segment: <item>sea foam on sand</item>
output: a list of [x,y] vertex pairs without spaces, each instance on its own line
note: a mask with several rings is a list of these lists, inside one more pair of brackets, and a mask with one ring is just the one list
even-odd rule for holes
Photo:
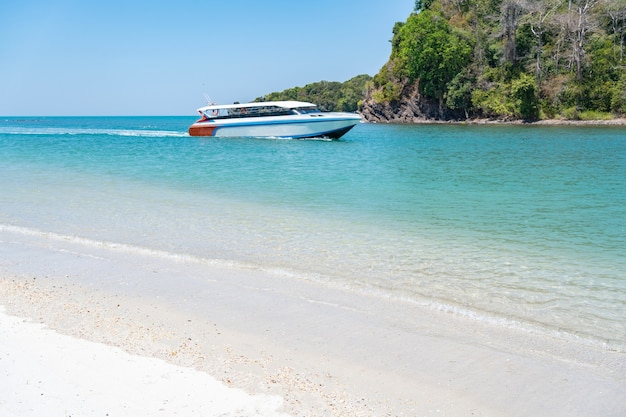
[[4,307],[0,307],[0,415],[7,417],[48,416],[221,416],[288,416],[277,411],[282,406],[282,400],[279,396],[259,395],[250,395],[239,389],[231,388],[205,373],[171,364],[159,359],[131,355],[117,348],[59,334],[39,324],[5,314]]
[[[476,417],[561,417],[584,416],[623,417],[626,413],[626,356],[623,351],[585,340],[480,321],[401,300],[285,276],[261,269],[229,267],[190,259],[178,259],[151,252],[0,228],[0,302],[12,316],[0,314],[0,417],[10,416],[197,416],[273,416],[282,412],[309,417],[433,416]],[[32,323],[14,317],[30,317]]]

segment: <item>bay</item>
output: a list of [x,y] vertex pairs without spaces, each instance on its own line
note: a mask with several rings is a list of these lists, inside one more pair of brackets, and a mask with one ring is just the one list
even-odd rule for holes
[[37,118],[0,118],[0,227],[14,231],[125,245],[128,250],[151,250],[246,268],[267,269],[295,279],[305,279],[384,297],[398,298],[499,326],[514,326],[564,337],[576,337],[626,352],[626,260],[622,252],[626,244],[626,131],[623,127],[417,125],[412,126],[360,124],[339,141],[193,138],[185,133],[193,117],[41,117]]

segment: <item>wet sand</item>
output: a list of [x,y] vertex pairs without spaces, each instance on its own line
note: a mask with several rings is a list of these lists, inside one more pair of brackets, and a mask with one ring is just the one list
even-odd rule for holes
[[[145,395],[119,396],[113,388],[126,382],[135,391],[159,378],[148,373],[154,367],[182,378],[167,380],[156,396],[172,402],[167,415],[276,415],[280,413],[301,416],[626,416],[626,357],[623,352],[563,335],[550,335],[500,323],[481,322],[396,299],[384,298],[366,288],[356,292],[252,268],[243,269],[113,245],[101,245],[49,236],[33,236],[2,230],[0,234],[0,302],[7,314],[0,314],[0,335],[5,338],[0,351],[0,375],[9,375],[14,394],[0,401],[0,415],[35,415],[21,406],[53,411],[59,403],[68,405],[67,415],[106,415],[105,405],[119,401],[109,415],[138,415],[130,410],[149,409]],[[200,386],[219,397],[222,389],[241,389],[249,394],[228,401],[232,408],[222,411],[207,399],[191,399],[191,386]],[[95,389],[108,393],[107,401],[77,402],[83,373],[102,375]],[[123,365],[109,373],[111,360],[93,360],[72,370],[59,364],[65,356],[69,364],[79,351],[94,359],[106,354],[102,350],[113,349]],[[53,381],[72,371],[78,383],[54,384],[54,395],[36,395],[32,378]],[[151,365],[132,368],[146,359]],[[31,358],[48,358],[38,365]],[[52,361],[56,366],[41,368]]]

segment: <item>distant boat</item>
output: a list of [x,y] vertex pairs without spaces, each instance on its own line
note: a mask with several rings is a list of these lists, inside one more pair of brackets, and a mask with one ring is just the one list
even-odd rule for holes
[[360,122],[361,116],[355,113],[339,112],[323,112],[315,104],[296,101],[274,101],[224,105],[210,105],[197,109],[202,117],[190,126],[189,131],[190,136],[288,138],[302,139],[318,137],[336,139],[342,136]]

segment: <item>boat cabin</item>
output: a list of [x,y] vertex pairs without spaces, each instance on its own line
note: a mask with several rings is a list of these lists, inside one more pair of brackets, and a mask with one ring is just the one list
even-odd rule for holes
[[286,102],[279,104],[259,102],[261,103],[253,103],[212,106],[205,107],[198,110],[201,115],[207,119],[225,119],[249,117],[269,117],[317,113],[321,113],[321,111],[315,104],[307,103],[289,104],[292,102]]

